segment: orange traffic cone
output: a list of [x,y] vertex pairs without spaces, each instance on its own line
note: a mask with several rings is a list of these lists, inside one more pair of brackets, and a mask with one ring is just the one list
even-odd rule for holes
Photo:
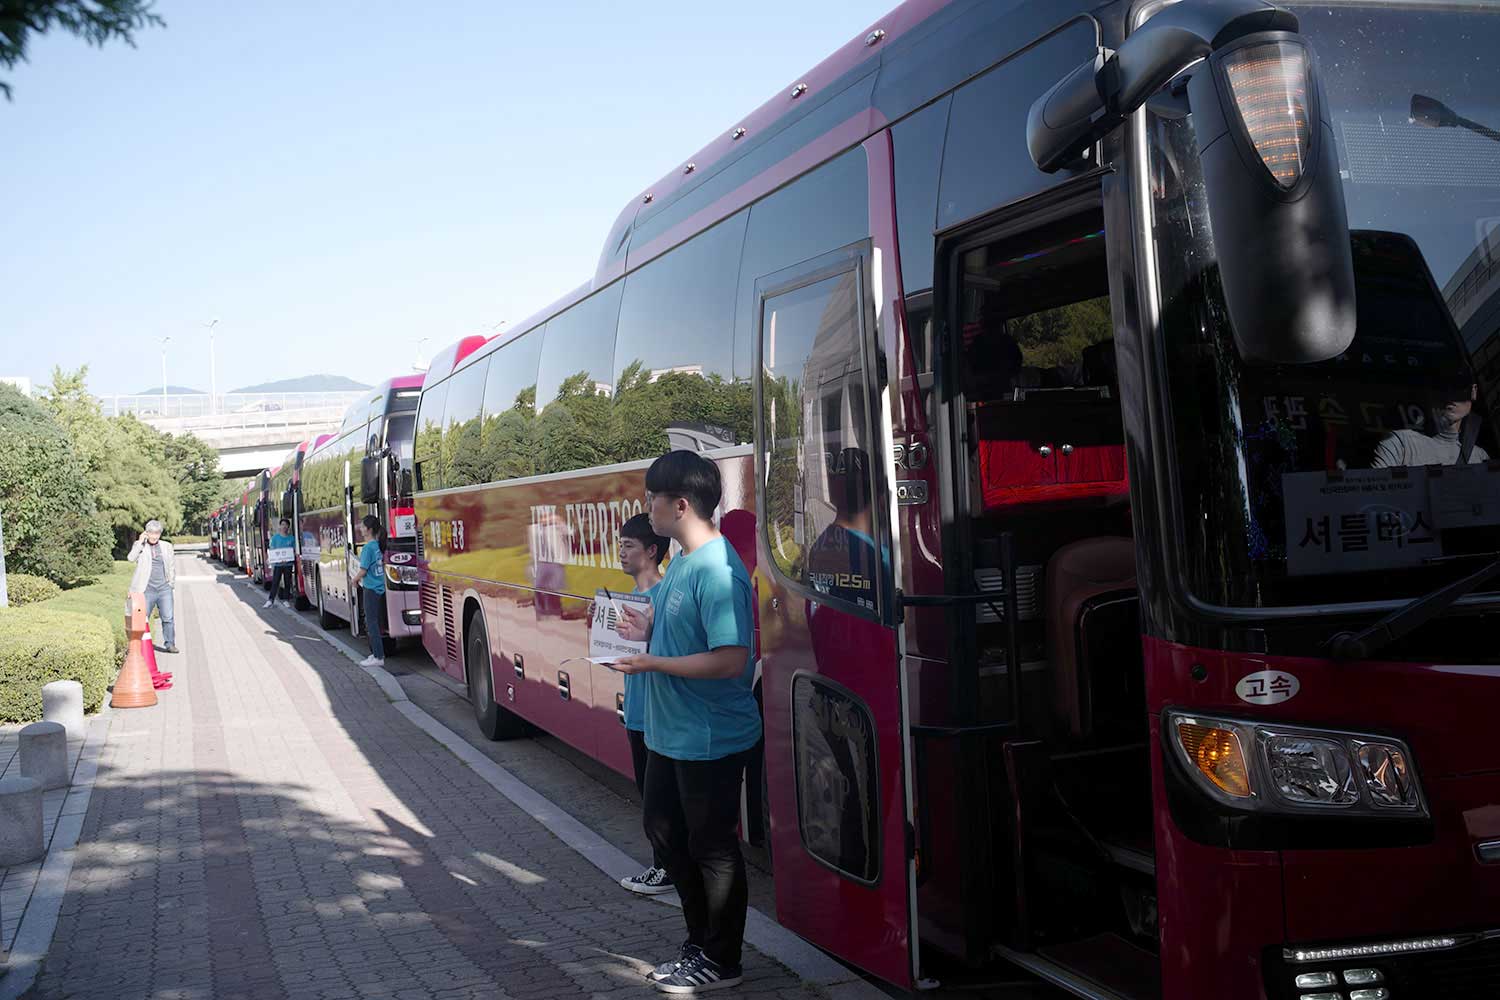
[[114,685],[110,705],[115,708],[130,708],[149,707],[157,704],[157,699],[141,643],[141,636],[147,631],[144,594],[132,593],[126,597],[126,628],[129,639],[125,660]]
[[158,690],[168,689],[172,686],[171,673],[160,671],[155,657],[154,642],[151,632],[147,631],[142,637],[142,650],[148,666],[154,688]]

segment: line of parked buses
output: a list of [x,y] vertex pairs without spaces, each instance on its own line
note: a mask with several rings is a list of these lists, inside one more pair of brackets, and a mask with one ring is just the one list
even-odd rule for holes
[[[720,525],[752,574],[765,740],[744,781],[744,835],[771,848],[779,922],[860,969],[908,990],[1022,967],[1073,995],[1110,1000],[1463,1000],[1500,995],[1500,745],[1495,732],[1500,505],[1495,369],[1500,3],[1217,0],[908,0],[628,202],[584,286],[503,334],[451,344],[421,377],[393,377],[350,408],[338,431],[301,444],[212,517],[213,555],[266,584],[269,536],[285,516],[295,537],[295,598],[323,621],[413,641],[467,690],[483,733],[497,739],[538,727],[628,775],[619,674],[587,662],[589,602],[598,588],[623,586],[614,551],[619,525],[642,509],[645,467],[668,447],[697,449],[721,469]],[[354,524],[371,512],[387,531],[387,620],[363,621],[351,582]],[[1371,455],[1402,441],[1465,467],[1393,467]]]

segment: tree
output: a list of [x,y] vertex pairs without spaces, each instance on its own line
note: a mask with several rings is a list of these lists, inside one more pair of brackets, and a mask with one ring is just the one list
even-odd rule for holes
[[[0,65],[9,70],[27,59],[26,51],[31,34],[43,34],[55,26],[84,39],[98,48],[113,39],[118,39],[135,48],[134,31],[148,27],[165,27],[165,21],[151,10],[155,0],[0,0]],[[0,90],[9,101],[12,96],[11,85],[0,79]]]
[[123,556],[144,524],[153,518],[161,520],[167,533],[177,533],[183,526],[182,492],[168,455],[167,438],[131,415],[105,419],[86,387],[87,365],[71,373],[56,367],[44,403],[66,431],[94,489],[98,507],[97,518],[113,535],[115,555]]
[[74,584],[109,569],[110,536],[98,518],[90,481],[67,436],[45,409],[9,386],[0,386],[0,455],[0,515],[5,518],[4,541],[8,571],[39,575],[60,584]]

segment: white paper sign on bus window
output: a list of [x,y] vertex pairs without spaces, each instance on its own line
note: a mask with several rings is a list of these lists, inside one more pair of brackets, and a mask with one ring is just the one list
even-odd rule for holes
[[1282,476],[1288,574],[1293,576],[1368,571],[1421,564],[1426,559],[1443,554],[1429,501],[1425,468],[1351,470],[1343,473],[1307,472]]
[[416,519],[414,513],[394,514],[393,521],[394,532],[396,537],[415,537],[417,530]]
[[589,661],[600,664],[607,664],[624,656],[646,652],[647,644],[645,640],[633,641],[622,638],[616,631],[618,616],[615,605],[623,606],[629,605],[634,609],[643,611],[650,605],[650,598],[644,595],[610,591],[608,595],[601,589],[595,593],[590,629],[590,640]]
[[1428,477],[1430,502],[1435,524],[1439,530],[1500,525],[1500,469],[1492,469],[1486,464],[1468,464],[1461,466],[1440,467],[1430,471]]

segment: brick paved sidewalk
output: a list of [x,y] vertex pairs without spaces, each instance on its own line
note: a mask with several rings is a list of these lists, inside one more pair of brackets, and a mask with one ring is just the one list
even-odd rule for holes
[[[680,912],[624,892],[394,710],[374,680],[290,616],[259,611],[259,591],[219,580],[178,586],[180,656],[162,658],[176,682],[154,709],[114,712],[55,937],[31,996],[132,998],[528,998],[656,996],[641,978],[650,965],[674,953],[683,935]],[[819,996],[780,965],[747,949],[745,986],[726,995],[755,1000]]]

